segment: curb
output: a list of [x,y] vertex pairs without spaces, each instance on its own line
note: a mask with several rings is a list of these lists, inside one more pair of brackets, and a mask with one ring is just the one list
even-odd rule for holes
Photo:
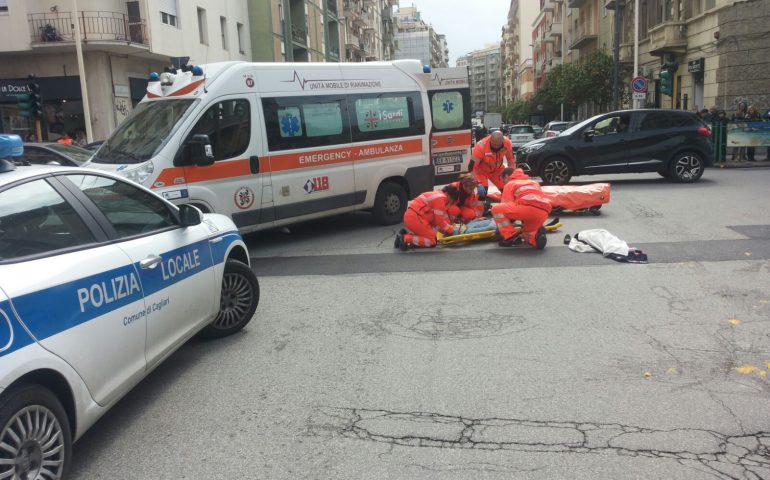
[[715,163],[712,168],[718,168],[723,169],[728,168],[765,168],[770,167],[770,160],[758,160],[754,162],[744,161],[727,161],[723,162]]

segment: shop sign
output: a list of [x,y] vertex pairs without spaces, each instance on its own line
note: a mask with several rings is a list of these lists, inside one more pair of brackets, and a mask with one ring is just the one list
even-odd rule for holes
[[701,57],[701,58],[694,60],[688,62],[688,73],[702,73],[704,70],[704,66],[705,58]]

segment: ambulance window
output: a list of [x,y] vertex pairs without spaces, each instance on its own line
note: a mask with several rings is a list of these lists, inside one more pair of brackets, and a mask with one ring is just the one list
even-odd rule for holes
[[408,93],[391,93],[375,95],[358,95],[353,97],[354,113],[351,117],[351,121],[355,122],[354,135],[354,141],[362,141],[424,134],[425,129],[421,98],[418,92]]
[[343,131],[343,122],[340,103],[326,103],[324,104],[311,104],[303,105],[304,118],[308,137],[314,137],[330,135],[340,135]]
[[177,226],[176,220],[167,204],[159,198],[140,189],[126,182],[96,175],[68,175],[65,177],[75,184],[96,206],[105,216],[120,238],[145,234]]
[[350,142],[350,132],[346,121],[347,113],[344,97],[334,96],[306,96],[302,97],[289,97],[267,98],[263,99],[263,104],[269,149],[273,151],[343,144]]
[[45,180],[37,180],[11,188],[0,193],[0,260],[8,260],[31,255],[37,255],[61,249],[74,247],[94,242],[94,238],[90,231],[71,206]]
[[439,130],[462,128],[465,120],[465,115],[463,107],[463,99],[460,92],[452,91],[446,92],[438,92],[434,93],[431,99],[432,118],[434,127]]
[[298,137],[302,137],[302,129],[300,109],[297,107],[278,108],[278,118],[280,126],[280,134],[282,138]]
[[229,159],[242,155],[250,144],[251,120],[249,100],[244,99],[232,99],[219,102],[211,106],[203,115],[190,133],[189,138],[196,134],[203,134],[208,135],[213,151],[215,160]]

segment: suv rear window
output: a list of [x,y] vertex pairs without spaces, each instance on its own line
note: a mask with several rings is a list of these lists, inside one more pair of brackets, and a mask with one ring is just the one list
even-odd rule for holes
[[650,112],[645,115],[640,125],[640,130],[643,131],[692,126],[696,126],[698,122],[696,117],[693,115],[685,115],[678,113],[660,111],[658,112]]
[[519,126],[515,127],[511,127],[509,133],[512,134],[532,134],[534,133],[534,129],[530,126]]

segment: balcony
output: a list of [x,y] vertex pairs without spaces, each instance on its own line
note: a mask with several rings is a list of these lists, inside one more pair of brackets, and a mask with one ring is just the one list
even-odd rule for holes
[[382,13],[381,14],[383,23],[384,22],[390,20],[392,20],[392,9],[388,7],[386,7],[382,9]]
[[686,25],[684,21],[669,21],[651,28],[648,30],[649,48],[649,53],[654,56],[661,56],[667,53],[681,54],[686,52],[687,43],[686,32]]
[[340,58],[340,53],[338,48],[331,48],[327,50],[327,59],[330,61],[335,62],[339,62]]
[[393,6],[399,6],[399,0],[388,0],[388,5],[392,7]]
[[347,38],[345,44],[346,48],[350,49],[351,50],[358,50],[362,49],[360,47],[361,43],[358,37],[354,35],[348,33]]
[[[81,11],[77,14],[80,29],[81,41],[85,43],[98,43],[102,45],[114,45],[111,50],[128,52],[133,48],[148,49],[149,41],[146,22],[142,19],[117,12],[95,11]],[[27,14],[31,35],[31,42],[33,47],[71,46],[75,42],[74,13],[70,12],[52,12]],[[126,50],[125,46],[132,47]]]
[[541,0],[541,5],[540,7],[541,11],[552,12],[554,11],[556,2],[554,1],[556,0]]
[[291,28],[291,34],[293,42],[299,44],[303,45],[307,45],[307,30],[297,25],[293,24]]
[[339,17],[338,13],[337,0],[326,0],[326,7],[327,13],[335,17]]
[[595,29],[589,25],[581,25],[573,33],[572,43],[570,45],[570,49],[575,50],[594,44],[598,41],[598,35]]
[[588,0],[567,0],[567,7],[570,8],[580,8],[590,3]]
[[[604,7],[608,10],[614,10],[615,6],[615,0],[605,0]],[[625,4],[625,0],[619,0],[619,4],[620,8],[623,8]]]
[[547,28],[545,40],[549,42],[555,42],[560,41],[563,33],[563,26],[562,22],[552,22]]

